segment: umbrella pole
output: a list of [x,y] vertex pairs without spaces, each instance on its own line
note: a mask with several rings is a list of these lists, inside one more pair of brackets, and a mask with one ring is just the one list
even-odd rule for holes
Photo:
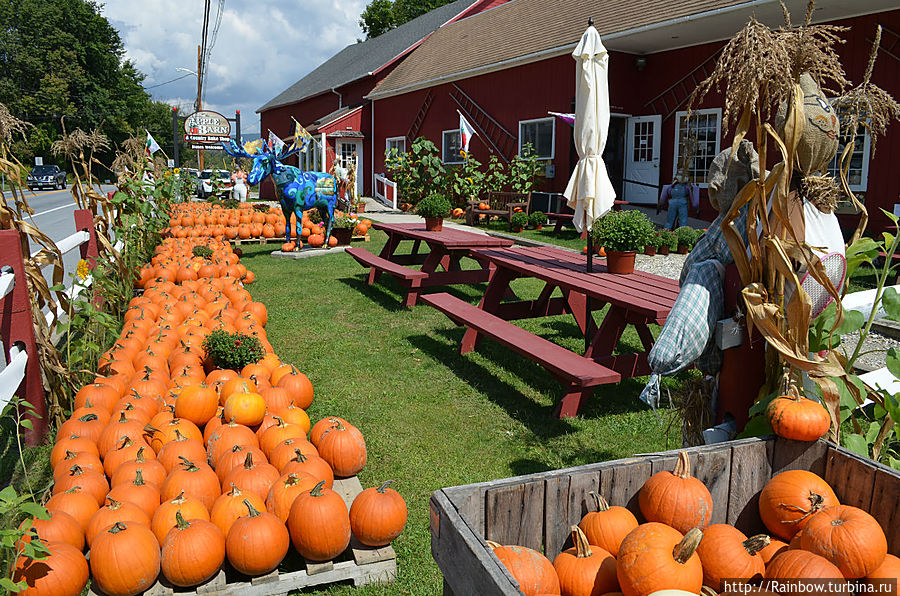
[[[585,353],[589,350],[591,343],[592,314],[591,299],[590,295],[587,293],[585,303]],[[588,229],[587,238],[587,258],[586,269],[587,273],[593,273],[593,248],[592,235]]]

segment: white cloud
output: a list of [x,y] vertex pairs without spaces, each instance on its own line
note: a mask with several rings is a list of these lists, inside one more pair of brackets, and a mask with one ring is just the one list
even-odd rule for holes
[[[226,0],[217,37],[211,53],[203,96],[205,107],[230,116],[237,110],[241,111],[244,130],[259,130],[258,117],[255,110],[339,51],[364,36],[358,25],[359,16],[368,0]],[[180,67],[197,71],[197,49],[202,34],[203,2],[187,0],[107,0],[101,11],[120,32],[127,56],[146,77],[144,84],[154,98],[175,105],[192,106],[196,93],[197,78],[191,76],[157,87],[186,73],[175,70]],[[211,36],[219,3],[213,0],[209,29]]]

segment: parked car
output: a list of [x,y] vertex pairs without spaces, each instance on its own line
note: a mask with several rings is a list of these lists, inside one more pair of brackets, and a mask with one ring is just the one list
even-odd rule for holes
[[197,188],[197,196],[202,200],[214,195],[230,196],[233,185],[230,172],[226,170],[210,170],[206,169],[200,172]]
[[34,167],[27,177],[26,182],[27,186],[31,190],[38,188],[52,188],[61,190],[66,188],[66,173],[55,165],[41,165]]

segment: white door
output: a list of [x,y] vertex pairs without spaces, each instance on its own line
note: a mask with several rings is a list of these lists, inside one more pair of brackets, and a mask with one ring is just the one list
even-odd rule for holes
[[660,143],[662,119],[660,114],[651,116],[633,117],[628,118],[626,133],[624,200],[636,204],[656,204],[659,196],[660,168]]
[[363,163],[362,146],[362,142],[358,140],[339,140],[336,144],[336,151],[340,165],[351,170],[356,168],[356,196],[362,196],[363,190],[363,173],[361,169]]

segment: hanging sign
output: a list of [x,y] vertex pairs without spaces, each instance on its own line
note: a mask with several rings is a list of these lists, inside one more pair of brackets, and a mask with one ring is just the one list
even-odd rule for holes
[[184,141],[194,143],[217,144],[231,136],[231,124],[226,117],[216,112],[207,110],[201,110],[186,117],[184,124]]

